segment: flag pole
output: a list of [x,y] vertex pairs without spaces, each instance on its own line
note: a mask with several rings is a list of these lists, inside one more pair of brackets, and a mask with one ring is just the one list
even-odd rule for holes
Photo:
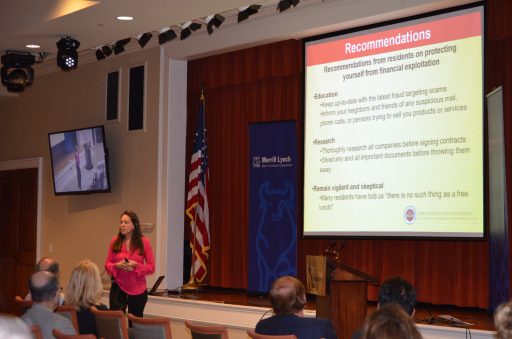
[[[198,203],[195,204],[194,211],[194,219],[193,223],[194,223],[193,235],[194,241],[193,240],[192,254],[189,281],[182,286],[182,290],[187,291],[197,291],[201,288],[199,284],[195,279],[195,272],[194,274],[195,261],[197,258],[196,252],[197,232],[197,223],[196,223]],[[204,86],[202,86],[200,99],[203,105],[204,103]],[[198,195],[200,194],[198,190]]]
[[194,270],[196,255],[196,245],[197,237],[196,239],[197,227],[196,221],[197,215],[197,203],[194,209],[195,210],[194,215],[194,229],[193,234],[194,240],[192,249],[192,253],[191,264],[189,281],[185,284],[182,286],[182,290],[189,291],[196,291],[200,289],[200,285],[195,281],[195,277]]

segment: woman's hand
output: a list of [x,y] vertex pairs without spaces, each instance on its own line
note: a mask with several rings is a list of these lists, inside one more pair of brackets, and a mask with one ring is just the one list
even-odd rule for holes
[[138,264],[137,261],[131,260],[126,261],[125,259],[125,264],[127,268],[126,270],[129,271],[133,271],[137,265]]
[[115,264],[115,267],[121,270],[128,271],[133,271],[137,263],[136,261],[125,259],[123,259]]

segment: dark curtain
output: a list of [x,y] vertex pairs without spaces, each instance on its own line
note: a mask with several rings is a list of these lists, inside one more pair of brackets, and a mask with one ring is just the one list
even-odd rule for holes
[[[211,245],[207,283],[212,286],[245,289],[247,284],[248,166],[248,123],[281,120],[297,120],[298,138],[302,141],[302,41],[290,40],[199,59],[189,62],[188,91],[187,160],[190,156],[199,104],[201,88],[205,89],[210,171],[210,190],[209,195],[210,213]],[[416,286],[419,301],[432,303],[486,308],[488,303],[488,241],[382,240],[347,240],[342,257],[342,262],[383,280],[391,276],[400,275]],[[496,1],[487,2],[486,70],[485,89],[487,93],[499,84],[504,86],[505,125],[507,166],[511,167],[510,150],[510,110],[512,71],[512,21],[508,18],[512,10],[512,2]],[[298,239],[298,262],[299,278],[305,282],[305,256],[309,254],[318,255],[330,244],[332,240]],[[369,287],[369,300],[376,300],[377,287]],[[302,145],[299,141],[298,149],[301,159]],[[300,212],[297,216],[297,223],[301,224]],[[512,198],[509,198],[509,211],[512,204]],[[299,197],[298,210],[302,209]],[[301,172],[298,181],[302,181]]]

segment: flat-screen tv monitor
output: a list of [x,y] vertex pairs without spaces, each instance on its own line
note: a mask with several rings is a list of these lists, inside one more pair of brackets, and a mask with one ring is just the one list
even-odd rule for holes
[[484,58],[484,6],[480,3],[311,38],[304,42],[304,190],[303,235],[314,237],[429,237],[476,239],[485,237],[484,155],[485,151],[483,74]]
[[108,156],[105,140],[105,135],[103,126],[96,126],[94,127],[84,128],[52,133],[48,134],[52,167],[54,191],[56,195],[73,194],[80,194],[110,192],[111,189],[109,177]]

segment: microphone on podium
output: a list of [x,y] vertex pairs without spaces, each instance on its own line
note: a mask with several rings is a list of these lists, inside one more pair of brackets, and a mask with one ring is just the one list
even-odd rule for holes
[[335,246],[337,242],[337,240],[334,240],[329,246],[329,247],[324,250],[323,253],[325,255],[331,255],[334,247],[335,247]]
[[336,246],[338,244],[338,240],[334,240],[327,249],[323,251],[323,255],[329,257],[330,257],[336,261],[336,262],[340,260],[340,254],[345,245],[345,241],[342,241],[340,245]]

